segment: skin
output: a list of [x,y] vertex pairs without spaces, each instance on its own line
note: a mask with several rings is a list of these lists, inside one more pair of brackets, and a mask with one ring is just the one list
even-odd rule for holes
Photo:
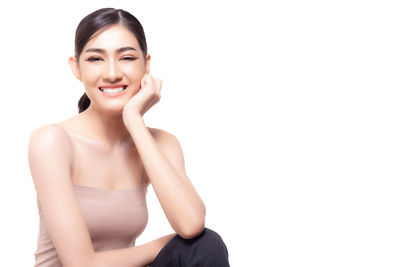
[[[144,57],[136,37],[122,25],[116,24],[101,30],[93,35],[83,49],[78,62],[75,57],[70,57],[68,62],[75,77],[83,83],[86,93],[91,100],[89,108],[73,117],[55,124],[46,125],[34,130],[31,135],[29,143],[29,164],[36,191],[45,217],[47,227],[52,238],[63,266],[109,267],[146,266],[150,264],[165,244],[176,234],[186,238],[192,238],[204,231],[205,213],[205,206],[186,174],[182,149],[177,138],[169,132],[159,129],[146,127],[142,116],[161,99],[161,80],[150,74],[150,55]],[[168,220],[175,232],[139,246],[100,252],[94,251],[86,224],[75,196],[73,183],[98,188],[116,190],[136,187],[144,182],[151,183],[158,199]],[[118,84],[120,83],[129,85],[123,95],[112,99],[102,95],[98,87],[105,84]],[[92,52],[84,53],[89,48],[103,48],[105,53]],[[128,46],[137,49],[116,53],[117,48]],[[96,62],[87,60],[96,57]],[[132,61],[125,58],[137,58]]]

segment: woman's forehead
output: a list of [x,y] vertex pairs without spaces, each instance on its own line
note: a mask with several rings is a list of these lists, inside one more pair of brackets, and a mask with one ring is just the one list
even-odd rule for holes
[[108,27],[101,29],[95,33],[94,33],[85,46],[84,51],[88,48],[100,48],[106,50],[111,50],[110,52],[121,47],[129,46],[134,47],[138,52],[140,48],[139,44],[134,34],[130,31],[124,26],[119,24],[115,24],[117,25],[112,25]]

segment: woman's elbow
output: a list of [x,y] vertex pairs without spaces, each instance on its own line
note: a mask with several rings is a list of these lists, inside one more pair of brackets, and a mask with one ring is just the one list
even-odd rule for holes
[[183,231],[179,234],[182,238],[187,239],[191,239],[199,235],[204,231],[205,225],[205,220],[204,216],[203,216],[194,223],[192,223],[188,226],[185,226],[187,227],[181,230]]

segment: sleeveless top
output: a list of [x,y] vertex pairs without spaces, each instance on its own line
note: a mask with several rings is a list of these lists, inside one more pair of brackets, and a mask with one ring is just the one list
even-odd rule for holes
[[[74,191],[88,228],[93,247],[95,251],[103,251],[130,247],[135,246],[136,239],[144,230],[148,221],[148,213],[146,200],[146,196],[148,185],[143,183],[139,186],[129,189],[111,190],[73,184]],[[62,265],[45,224],[44,217],[38,198],[37,203],[40,218],[38,239],[36,252],[34,253],[35,259],[35,263],[34,267],[58,267]]]

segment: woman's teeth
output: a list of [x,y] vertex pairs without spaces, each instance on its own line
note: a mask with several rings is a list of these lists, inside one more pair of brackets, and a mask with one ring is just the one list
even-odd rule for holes
[[112,88],[114,89],[106,88],[100,88],[100,90],[106,93],[119,92],[120,92],[126,89],[126,87],[121,87],[119,88]]

